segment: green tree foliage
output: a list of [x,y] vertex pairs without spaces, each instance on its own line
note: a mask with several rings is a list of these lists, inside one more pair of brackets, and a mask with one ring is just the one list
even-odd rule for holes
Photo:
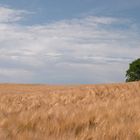
[[136,59],[136,60],[129,64],[129,68],[126,72],[126,82],[137,81],[139,81],[140,79],[140,58],[138,59]]

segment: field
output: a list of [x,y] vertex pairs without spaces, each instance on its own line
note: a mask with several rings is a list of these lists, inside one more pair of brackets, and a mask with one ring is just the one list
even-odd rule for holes
[[80,85],[62,86],[40,85],[31,85],[1,84],[0,87],[0,140],[140,140],[140,82],[132,82],[132,83],[92,85]]

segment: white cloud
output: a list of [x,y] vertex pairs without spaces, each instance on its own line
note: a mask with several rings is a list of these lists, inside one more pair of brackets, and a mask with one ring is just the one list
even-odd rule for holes
[[[124,72],[127,68],[129,62],[138,57],[139,57],[140,48],[139,33],[134,31],[132,27],[133,22],[129,22],[129,20],[125,19],[116,18],[108,17],[87,17],[80,19],[65,20],[50,24],[46,25],[36,25],[32,26],[12,25],[8,24],[9,21],[14,22],[20,20],[23,16],[24,11],[19,10],[5,9],[0,8],[0,74],[7,75],[7,80],[10,79],[14,82],[18,80],[18,82],[36,82],[59,83],[91,83],[102,82],[102,83],[106,81],[110,82],[119,81],[123,80],[124,76]],[[127,26],[127,29],[118,28],[118,26]],[[24,76],[24,81],[21,77],[22,73]],[[12,20],[12,16],[16,18]],[[1,11],[6,15],[3,15]]]
[[8,7],[0,7],[0,23],[4,23],[15,22],[20,20],[25,16],[23,15],[30,13],[24,10],[18,10],[12,9]]

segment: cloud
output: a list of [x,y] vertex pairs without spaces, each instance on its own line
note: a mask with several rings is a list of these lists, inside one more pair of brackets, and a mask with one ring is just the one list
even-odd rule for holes
[[0,23],[8,23],[15,22],[19,21],[25,17],[23,16],[30,13],[24,10],[18,10],[12,9],[8,7],[2,7],[1,5],[0,10]]
[[[16,10],[8,8],[0,8],[0,75],[3,76],[1,82],[6,81],[20,82],[63,83],[88,83],[111,82],[122,81],[124,77],[124,71],[128,68],[128,63],[139,56],[140,49],[139,32],[135,32],[133,26],[133,22],[127,19],[108,17],[87,16],[87,17],[68,20],[64,20],[44,25],[21,26],[22,24],[11,24],[8,22],[13,22],[20,21],[24,17],[23,15],[27,12],[20,10]],[[135,27],[137,26],[135,23]]]

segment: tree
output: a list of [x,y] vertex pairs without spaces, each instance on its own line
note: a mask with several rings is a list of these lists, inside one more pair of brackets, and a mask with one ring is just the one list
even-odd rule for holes
[[129,68],[126,72],[126,82],[137,81],[139,81],[140,79],[140,58],[133,61],[133,62],[129,64]]

